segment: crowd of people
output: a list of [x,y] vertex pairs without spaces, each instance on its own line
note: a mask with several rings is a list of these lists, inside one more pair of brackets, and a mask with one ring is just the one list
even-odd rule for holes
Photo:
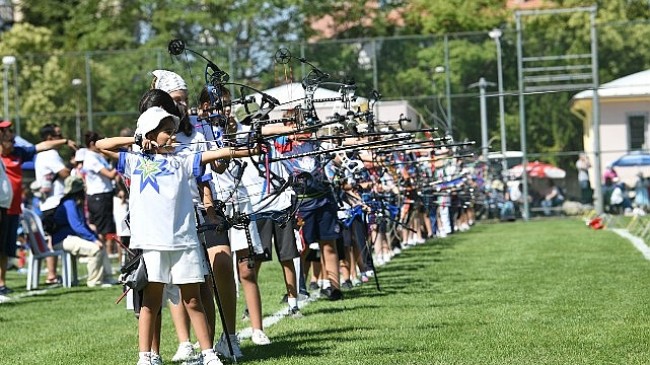
[[[287,110],[281,123],[265,124],[256,131],[233,114],[229,89],[206,85],[193,100],[182,76],[170,71],[155,69],[151,86],[139,102],[139,116],[133,130],[123,130],[120,136],[105,138],[95,131],[85,132],[84,149],[62,135],[60,127],[50,123],[40,128],[41,142],[31,147],[17,147],[11,121],[1,121],[0,208],[0,294],[12,293],[5,283],[8,258],[15,257],[21,210],[25,206],[39,213],[53,246],[87,258],[89,287],[110,287],[116,284],[109,260],[116,256],[146,268],[146,285],[140,290],[129,291],[128,305],[138,317],[138,365],[160,364],[161,308],[168,305],[180,345],[171,361],[184,361],[195,357],[210,365],[221,364],[218,355],[233,358],[243,357],[236,334],[237,288],[241,287],[246,303],[245,313],[253,329],[251,341],[260,346],[272,342],[264,332],[259,281],[261,263],[271,261],[274,249],[286,286],[287,317],[302,318],[299,301],[313,294],[330,301],[343,300],[344,292],[371,280],[377,267],[383,265],[406,248],[459,231],[469,230],[474,221],[473,194],[482,180],[450,149],[363,149],[323,154],[329,143],[300,128],[296,110]],[[36,180],[29,189],[39,194],[35,202],[24,198],[21,164],[34,159]],[[47,283],[59,282],[56,258],[47,261]],[[72,162],[66,164],[57,150],[64,147],[74,150]],[[368,141],[362,137],[346,137],[341,144],[353,147]],[[253,133],[261,133],[264,143],[244,140]]]

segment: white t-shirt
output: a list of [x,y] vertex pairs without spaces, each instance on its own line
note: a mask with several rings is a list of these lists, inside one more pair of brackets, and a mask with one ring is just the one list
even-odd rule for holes
[[57,173],[64,169],[65,165],[57,150],[48,150],[37,153],[34,161],[36,181],[40,184],[44,199],[45,199],[41,206],[41,210],[48,210],[57,207],[63,194],[64,186],[64,179],[57,177]]
[[131,178],[129,204],[131,235],[131,248],[165,251],[185,250],[199,245],[196,227],[196,216],[192,199],[191,185],[188,180],[192,180],[202,175],[201,153],[182,155],[146,155],[130,152],[120,152],[117,168],[127,178]]
[[[176,134],[176,142],[180,144],[175,150],[176,154],[182,155],[193,154],[199,152],[206,151],[207,149],[206,139],[202,133],[193,128],[191,136],[188,136],[183,133]],[[195,205],[202,207],[202,200],[200,196],[196,179],[191,179],[190,182],[191,187],[192,199]]]
[[[253,165],[252,159],[247,159],[248,164],[244,173],[248,181],[253,183],[248,189],[250,196],[250,200],[253,206],[253,211],[259,213],[264,212],[281,211],[291,207],[292,196],[296,193],[290,186],[277,195],[274,186],[274,182],[270,182],[264,177],[260,176],[259,172]],[[286,180],[289,180],[289,174],[284,165],[280,162],[272,162],[269,166],[272,173]],[[276,150],[272,149],[270,158],[274,158],[279,156]]]
[[114,191],[113,180],[101,174],[100,171],[104,168],[110,170],[113,168],[103,156],[96,152],[88,150],[85,155],[83,164],[83,168],[86,173],[86,195],[92,195],[111,192]]

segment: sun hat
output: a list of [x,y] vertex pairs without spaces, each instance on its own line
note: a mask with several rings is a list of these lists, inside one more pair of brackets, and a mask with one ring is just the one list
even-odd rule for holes
[[159,125],[161,121],[169,117],[173,119],[174,125],[174,130],[178,129],[179,122],[179,118],[174,115],[169,113],[160,107],[155,106],[148,109],[143,113],[142,113],[138,119],[135,134],[139,134],[144,137],[148,133],[156,129]]
[[4,120],[0,121],[0,128],[6,128],[11,127],[12,123],[11,121],[7,120]]
[[81,191],[84,191],[84,184],[83,180],[79,177],[75,176],[69,176],[65,179],[64,184],[64,192],[63,190],[64,195],[71,195],[77,193]]
[[187,86],[183,78],[174,72],[166,70],[154,70],[152,73],[155,77],[152,84],[152,89],[160,89],[168,93],[179,90],[187,90]]

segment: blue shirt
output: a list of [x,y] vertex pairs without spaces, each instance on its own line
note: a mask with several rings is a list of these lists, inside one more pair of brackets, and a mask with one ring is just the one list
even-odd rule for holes
[[83,212],[82,207],[77,206],[74,199],[68,197],[64,197],[56,209],[54,216],[54,220],[56,224],[56,231],[52,236],[52,241],[54,245],[62,241],[70,235],[77,236],[86,240],[93,242],[98,239],[97,235],[93,232],[87,224]]

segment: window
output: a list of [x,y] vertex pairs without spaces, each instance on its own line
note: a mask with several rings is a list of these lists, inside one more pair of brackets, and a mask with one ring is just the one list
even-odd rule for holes
[[645,148],[646,140],[646,133],[647,115],[628,115],[628,150],[640,150]]

